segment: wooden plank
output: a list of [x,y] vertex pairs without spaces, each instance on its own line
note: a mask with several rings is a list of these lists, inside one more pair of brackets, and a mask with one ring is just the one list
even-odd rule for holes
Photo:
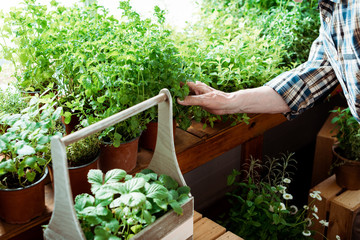
[[203,218],[194,223],[194,240],[210,240],[215,239],[219,237],[226,232],[226,229],[218,224],[207,218]]
[[251,159],[257,159],[262,160],[263,140],[263,135],[256,136],[258,137],[253,138],[246,142],[242,144],[241,151],[241,159],[240,168],[245,174],[241,176],[243,179],[247,180],[245,175],[249,170],[251,163]]
[[282,114],[259,114],[250,119],[249,124],[242,123],[230,128],[224,130],[202,142],[189,148],[185,151],[177,153],[177,156],[180,167],[183,173],[189,172],[190,171],[215,158],[237,146],[253,138],[262,134],[267,130],[287,120]]
[[202,214],[198,213],[200,212],[194,211],[193,221],[194,223],[198,221],[202,218]]
[[215,239],[218,240],[244,240],[244,239],[240,237],[229,231],[226,232],[226,233]]
[[175,145],[176,153],[182,152],[188,150],[186,149],[190,148],[194,145],[198,144],[203,141],[202,139],[190,133],[179,128],[176,129],[175,140]]
[[53,199],[53,191],[51,185],[52,184],[49,184],[45,186],[45,199],[46,209],[43,215],[40,216],[27,223],[23,224],[9,224],[5,222],[1,221],[0,222],[0,239],[3,240],[14,238],[24,232],[34,228],[37,226],[47,224],[50,218],[53,207],[54,202]]
[[[317,191],[321,191],[320,195],[323,199],[320,201],[316,199],[309,197],[309,205],[314,204],[317,206],[318,210],[317,216],[318,215],[320,220],[327,220],[327,222],[329,217],[328,215],[330,210],[330,206],[331,200],[335,198],[337,194],[339,194],[342,190],[342,188],[337,185],[336,182],[335,175],[333,175],[310,190],[310,192]],[[314,224],[311,229],[322,234],[325,234],[327,229],[317,221],[314,221]],[[317,233],[316,233],[314,237],[315,240],[323,240],[323,236]]]

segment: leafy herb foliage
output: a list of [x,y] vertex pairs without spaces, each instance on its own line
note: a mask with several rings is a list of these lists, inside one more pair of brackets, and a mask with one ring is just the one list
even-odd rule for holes
[[57,135],[61,137],[61,133],[55,131],[55,122],[60,118],[61,108],[54,109],[55,103],[53,98],[39,98],[39,96],[35,96],[31,98],[28,107],[23,110],[18,114],[5,114],[1,116],[1,122],[10,127],[0,137],[0,152],[4,157],[0,163],[0,188],[17,188],[29,185],[42,176],[47,166],[51,159],[48,153],[50,152],[50,140],[52,136]]
[[[291,182],[291,171],[295,169],[293,165],[297,162],[292,158],[292,154],[284,154],[279,158],[268,158],[265,164],[261,164],[259,160],[251,159],[249,170],[246,174],[246,182],[237,180],[237,177],[243,173],[236,170],[228,177],[228,184],[234,186],[234,190],[228,193],[229,202],[231,207],[221,218],[220,223],[225,226],[228,230],[246,239],[262,240],[305,239],[314,233],[308,229],[314,219],[318,220],[317,212],[317,208],[314,204],[316,199],[321,201],[321,197],[318,192],[311,193],[310,197],[315,198],[311,202],[302,209],[298,209],[295,205],[290,205],[293,198],[291,194],[287,192],[288,187]],[[262,176],[258,173],[263,169]],[[322,220],[320,222],[326,225],[327,223]]]
[[332,119],[332,123],[335,124],[334,130],[337,130],[336,136],[341,153],[339,154],[350,160],[354,160],[359,161],[360,159],[360,126],[356,119],[351,113],[349,108],[343,109],[339,108],[331,111],[338,114]]
[[129,239],[148,225],[152,223],[159,217],[172,208],[178,214],[182,214],[182,210],[181,205],[188,201],[190,189],[187,186],[179,187],[177,182],[167,175],[159,175],[148,169],[146,169],[132,177],[131,175],[127,175],[125,171],[120,169],[114,169],[109,171],[105,175],[99,170],[90,170],[88,174],[88,180],[91,185],[91,190],[94,195],[84,194],[78,195],[75,200],[75,209],[82,228],[87,239]]

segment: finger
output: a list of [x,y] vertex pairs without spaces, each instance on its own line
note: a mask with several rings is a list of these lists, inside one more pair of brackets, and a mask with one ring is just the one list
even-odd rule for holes
[[199,81],[194,82],[189,82],[187,83],[191,91],[192,91],[197,95],[204,94],[216,90],[203,83]]
[[179,104],[188,106],[189,105],[196,105],[201,106],[205,105],[205,101],[204,100],[203,95],[189,95],[184,98],[184,100],[180,100],[178,97],[177,101]]

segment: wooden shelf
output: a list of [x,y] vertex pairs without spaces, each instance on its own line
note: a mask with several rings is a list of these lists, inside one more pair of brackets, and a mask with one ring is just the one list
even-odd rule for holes
[[[178,162],[182,173],[186,173],[204,164],[237,146],[243,144],[243,157],[249,155],[259,154],[262,144],[262,136],[264,132],[286,121],[286,118],[280,114],[257,114],[251,116],[249,124],[242,123],[233,126],[229,123],[219,123],[215,124],[214,128],[207,128],[203,129],[203,124],[194,122],[188,130],[184,131],[178,128],[176,129],[175,140],[175,145]],[[43,215],[35,219],[28,223],[20,225],[14,225],[5,223],[0,220],[0,240],[14,239],[19,239],[24,240],[29,239],[42,239],[39,236],[35,238],[29,234],[23,234],[34,228],[48,223],[53,207],[53,193],[51,184],[46,185],[46,210]],[[152,152],[145,149],[140,149],[138,156],[138,164],[133,173],[138,172],[139,170],[147,167],[152,157]],[[25,236],[18,238],[21,234]],[[227,235],[222,236],[227,238]]]

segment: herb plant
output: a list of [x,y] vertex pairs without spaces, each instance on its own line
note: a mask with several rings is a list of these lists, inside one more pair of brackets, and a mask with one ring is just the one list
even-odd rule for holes
[[336,137],[338,142],[339,154],[350,160],[360,161],[360,126],[356,119],[352,115],[349,108],[343,109],[339,108],[332,111],[338,114],[332,119],[332,123],[335,124],[335,128],[337,131]]
[[109,170],[104,176],[101,170],[90,170],[88,174],[88,180],[91,185],[91,190],[94,195],[84,194],[78,195],[75,200],[75,209],[83,231],[87,239],[129,239],[148,225],[152,223],[159,217],[172,208],[177,214],[182,214],[182,210],[181,205],[188,201],[190,189],[187,186],[179,187],[177,182],[167,175],[158,175],[147,168],[133,177],[120,169]]
[[[228,212],[222,217],[221,222],[228,230],[246,239],[266,240],[287,239],[306,239],[314,233],[308,229],[317,218],[317,208],[314,204],[316,198],[321,201],[321,197],[318,191],[310,193],[310,197],[314,199],[302,209],[298,209],[295,205],[291,205],[291,201],[294,197],[287,191],[288,187],[291,182],[291,170],[294,166],[295,161],[291,154],[285,155],[279,158],[268,158],[265,165],[261,165],[257,159],[251,159],[250,170],[246,173],[245,182],[240,182],[236,181],[238,175],[243,174],[235,169],[228,179],[228,184],[234,186],[234,190],[227,194],[231,206]],[[319,220],[323,225],[327,225],[327,221]],[[263,174],[259,175],[259,170],[266,170]]]
[[44,173],[46,167],[51,160],[49,156],[50,146],[50,138],[55,135],[61,136],[61,133],[55,131],[55,123],[60,117],[61,108],[54,109],[54,99],[46,98],[32,97],[27,108],[18,114],[6,114],[1,116],[2,122],[9,126],[6,132],[0,135],[0,152],[4,157],[0,162],[0,188],[6,188],[10,189],[23,187],[29,185],[41,177]]

